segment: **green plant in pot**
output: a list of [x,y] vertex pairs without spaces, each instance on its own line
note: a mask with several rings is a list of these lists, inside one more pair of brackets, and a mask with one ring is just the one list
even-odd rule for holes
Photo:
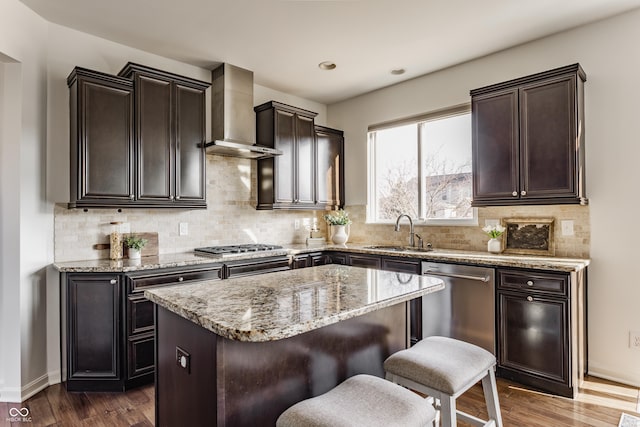
[[130,235],[124,238],[125,245],[128,249],[128,255],[129,259],[140,259],[141,255],[141,249],[147,244],[147,240],[135,235]]

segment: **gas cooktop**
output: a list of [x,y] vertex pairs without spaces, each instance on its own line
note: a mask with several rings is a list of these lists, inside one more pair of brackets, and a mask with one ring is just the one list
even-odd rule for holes
[[196,248],[194,250],[197,254],[214,255],[228,255],[252,252],[258,252],[282,249],[282,246],[265,244],[243,244],[241,245],[234,245],[216,246]]

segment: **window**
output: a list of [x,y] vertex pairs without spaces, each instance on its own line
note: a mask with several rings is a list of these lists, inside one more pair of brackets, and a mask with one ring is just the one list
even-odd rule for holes
[[368,222],[393,222],[402,212],[430,224],[455,224],[464,225],[477,224],[476,211],[471,206],[472,191],[471,156],[471,121],[470,106],[464,105],[409,119],[371,126],[368,134],[369,166]]

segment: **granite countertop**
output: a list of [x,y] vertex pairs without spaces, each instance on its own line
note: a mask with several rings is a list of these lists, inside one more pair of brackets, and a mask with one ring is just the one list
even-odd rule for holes
[[205,281],[191,284],[146,290],[144,295],[153,302],[225,338],[249,342],[262,342],[287,338],[416,298],[423,295],[443,289],[443,280],[432,277],[338,265],[325,265],[262,275],[258,281],[255,277],[243,277],[220,281]]
[[275,256],[288,256],[290,252],[286,249],[260,252],[243,253],[221,256],[199,255],[193,252],[169,254],[163,254],[156,256],[143,257],[139,260],[131,260],[127,259],[117,260],[106,259],[74,261],[55,263],[52,265],[61,272],[103,272],[108,273],[113,272],[118,273],[162,268],[183,267],[203,264],[222,263],[237,260],[242,260]]
[[568,272],[578,271],[588,267],[590,259],[534,256],[499,254],[494,254],[486,252],[445,249],[436,249],[429,251],[415,251],[409,250],[399,251],[377,248],[373,249],[367,245],[358,244],[336,245],[329,244],[320,246],[292,245],[287,246],[291,255],[330,250],[355,253],[373,254],[398,257],[417,258],[428,261],[439,262],[449,262],[494,267],[513,267]]
[[127,259],[116,261],[108,260],[89,260],[54,263],[54,267],[61,272],[126,272],[151,269],[179,267],[202,264],[223,263],[238,260],[276,256],[293,256],[301,254],[329,250],[345,252],[413,258],[436,262],[449,262],[494,267],[512,267],[567,272],[579,271],[587,267],[590,261],[586,259],[515,255],[493,254],[487,252],[444,249],[435,249],[429,252],[408,250],[402,251],[396,251],[378,248],[374,249],[366,245],[359,244],[337,245],[330,244],[309,246],[300,244],[286,246],[280,250],[236,254],[221,256],[207,256],[197,255],[193,252],[161,255],[154,257],[143,257],[140,261]]

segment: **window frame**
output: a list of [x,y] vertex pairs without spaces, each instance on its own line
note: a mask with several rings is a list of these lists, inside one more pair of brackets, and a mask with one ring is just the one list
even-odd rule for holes
[[[374,132],[381,130],[407,125],[416,124],[417,144],[416,149],[419,163],[422,161],[422,147],[425,142],[422,140],[420,123],[430,121],[439,120],[450,117],[467,114],[471,114],[471,103],[465,103],[418,115],[384,122],[368,126],[367,134],[367,199],[366,224],[395,224],[395,219],[383,220],[376,218],[377,195],[375,179],[376,174],[376,148]],[[472,218],[455,219],[451,218],[443,219],[412,218],[415,225],[454,226],[475,226],[479,224],[477,208],[472,207]],[[419,183],[418,200],[418,210],[423,214],[423,188],[424,183],[423,168],[419,166],[417,177]]]

